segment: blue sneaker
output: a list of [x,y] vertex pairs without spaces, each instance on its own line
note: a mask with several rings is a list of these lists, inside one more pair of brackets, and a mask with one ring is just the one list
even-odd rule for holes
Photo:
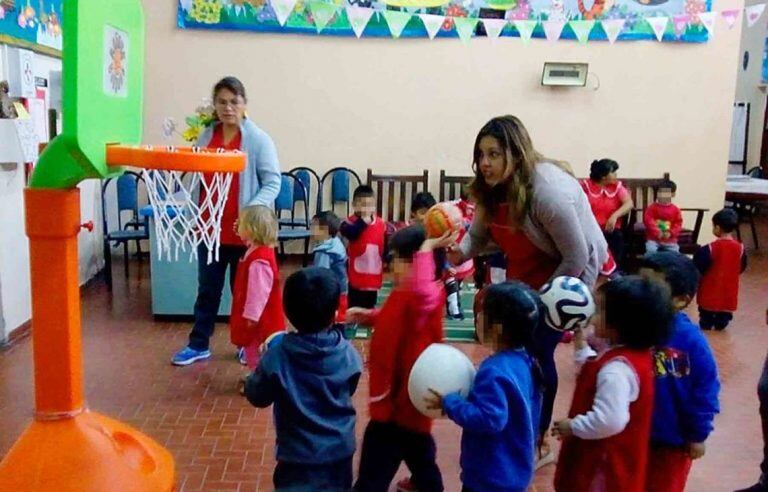
[[244,347],[239,347],[237,353],[237,357],[241,365],[247,365],[247,360]]
[[175,354],[172,359],[172,364],[178,366],[187,366],[199,360],[202,360],[210,358],[211,354],[210,350],[198,351],[187,346]]

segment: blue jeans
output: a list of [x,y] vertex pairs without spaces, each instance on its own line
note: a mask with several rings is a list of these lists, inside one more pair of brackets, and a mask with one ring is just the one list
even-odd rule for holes
[[553,329],[543,324],[535,335],[534,342],[535,357],[537,358],[543,374],[543,381],[544,387],[539,427],[541,437],[545,436],[551,422],[554,403],[558,386],[558,376],[557,369],[554,358],[555,349],[562,339],[564,333]]
[[658,251],[670,251],[679,252],[680,250],[679,244],[675,243],[660,243],[656,241],[648,240],[646,242],[646,253],[654,253]]

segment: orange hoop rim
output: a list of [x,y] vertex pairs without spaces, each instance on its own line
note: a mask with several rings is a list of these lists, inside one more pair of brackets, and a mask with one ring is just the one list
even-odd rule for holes
[[163,170],[171,170],[191,172],[240,172],[245,168],[247,161],[247,155],[240,151],[230,151],[222,149],[211,149],[194,147],[154,146],[147,145],[141,146],[107,145],[106,152],[106,161],[109,167],[128,166],[148,169]]

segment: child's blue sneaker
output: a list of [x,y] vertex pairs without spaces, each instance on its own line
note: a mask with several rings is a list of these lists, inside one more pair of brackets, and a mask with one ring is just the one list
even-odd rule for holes
[[244,347],[240,347],[237,352],[237,356],[238,360],[241,365],[247,365],[247,360]]
[[202,360],[210,358],[211,354],[210,350],[205,350],[199,351],[187,346],[175,354],[172,359],[172,364],[178,366],[187,366],[199,360]]

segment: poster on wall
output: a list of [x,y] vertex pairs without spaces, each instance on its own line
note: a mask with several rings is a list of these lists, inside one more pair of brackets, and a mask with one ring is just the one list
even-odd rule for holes
[[63,0],[0,0],[0,42],[16,45],[56,54],[62,50],[62,28],[61,17]]
[[763,54],[762,73],[762,81],[764,84],[768,84],[768,36],[765,41],[765,46]]
[[707,42],[708,32],[699,15],[711,20],[711,0],[178,0],[178,24],[179,28],[210,29],[368,37],[459,37],[464,40],[474,35],[531,37],[552,39],[605,40],[653,40],[696,42]]

